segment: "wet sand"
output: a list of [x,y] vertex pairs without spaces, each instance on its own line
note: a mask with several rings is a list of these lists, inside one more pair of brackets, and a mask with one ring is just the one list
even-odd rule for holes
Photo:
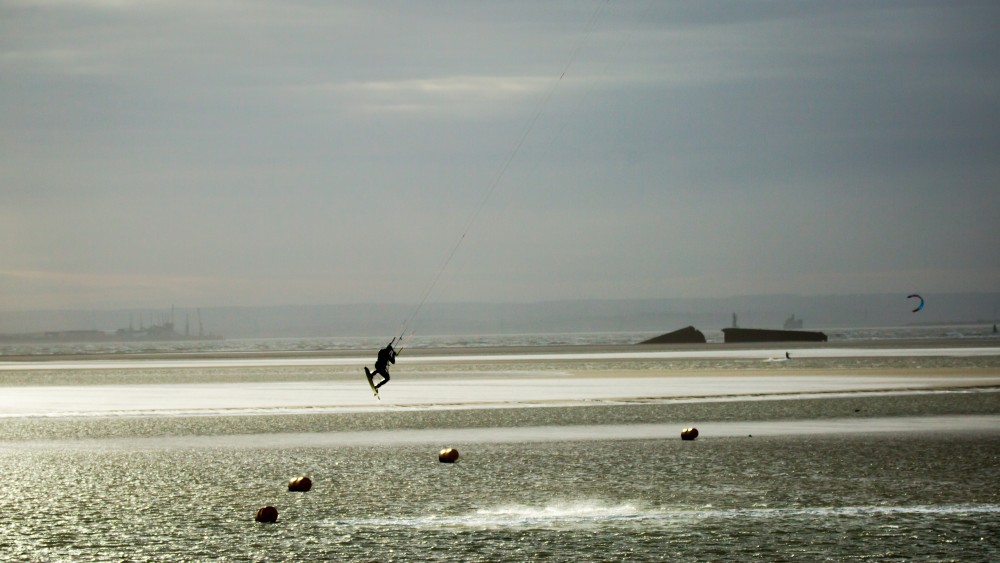
[[324,410],[463,407],[474,408],[521,405],[584,405],[599,402],[642,402],[800,396],[846,393],[901,392],[975,388],[1000,388],[1000,348],[991,340],[977,341],[978,347],[960,339],[927,343],[903,341],[902,345],[802,346],[787,361],[784,348],[728,345],[707,347],[587,346],[489,349],[471,348],[409,350],[392,368],[393,380],[375,400],[360,371],[372,358],[357,351],[316,354],[102,355],[0,361],[0,417],[167,413],[205,413],[282,409],[287,412]]
[[401,375],[381,391],[381,399],[376,401],[364,381],[296,382],[252,382],[228,383],[31,386],[8,387],[0,397],[0,417],[21,416],[71,416],[169,414],[222,414],[254,410],[279,410],[287,413],[367,409],[524,406],[572,406],[598,403],[663,402],[674,400],[710,400],[783,396],[789,398],[820,395],[976,388],[1000,388],[1000,373],[988,369],[979,375],[955,373],[940,375],[888,375],[883,373],[806,375],[765,372],[732,376],[654,372],[637,377],[621,370],[609,376],[562,374],[520,374],[408,379]]
[[[375,441],[404,439],[400,433],[446,428],[459,433],[479,426],[475,412],[489,409],[492,426],[508,427],[494,439],[543,439],[547,436],[673,436],[682,424],[697,424],[715,435],[863,431],[1000,431],[1000,350],[989,340],[970,347],[966,341],[937,341],[934,345],[874,346],[804,346],[794,350],[791,362],[784,359],[784,348],[757,346],[666,347],[626,346],[414,350],[393,367],[393,379],[376,401],[359,371],[369,358],[355,351],[324,354],[131,355],[67,357],[0,362],[0,423],[0,439],[16,436],[45,438],[29,428],[24,434],[14,429],[63,419],[81,435],[97,437],[136,433],[115,421],[148,419],[143,432],[155,437],[173,433],[171,425],[199,426],[198,420],[222,417],[233,420],[221,434],[276,435],[275,443],[287,443],[297,433],[333,432],[343,441],[362,428],[378,428],[387,435],[364,435],[357,439]],[[626,425],[637,432],[625,433],[614,425]]]

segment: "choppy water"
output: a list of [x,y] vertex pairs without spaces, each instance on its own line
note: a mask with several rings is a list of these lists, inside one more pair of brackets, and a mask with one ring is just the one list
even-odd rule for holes
[[[440,464],[436,457],[438,443],[361,447],[122,448],[111,442],[100,448],[17,448],[0,451],[0,467],[5,477],[0,493],[0,553],[5,560],[164,560],[523,561],[848,560],[997,560],[1000,556],[1000,435],[970,436],[952,434],[811,436],[678,440],[514,442],[472,442],[455,444],[463,455],[457,465]],[[286,492],[287,479],[300,474],[311,475],[315,485],[309,493]],[[277,524],[260,524],[253,521],[254,510],[270,503],[280,510]]]
[[[450,358],[398,369],[383,401],[373,402],[354,365],[193,363],[128,361],[111,366],[52,364],[0,370],[0,394],[36,402],[32,409],[6,401],[0,430],[0,561],[304,561],[689,561],[1000,560],[1000,398],[995,375],[969,388],[968,377],[948,389],[909,389],[858,392],[855,380],[843,394],[735,396],[733,378],[706,376],[717,371],[763,385],[751,370],[810,369],[809,386],[829,379],[844,382],[852,366],[912,370],[915,385],[930,380],[927,369],[993,373],[1000,356],[966,351],[956,356],[893,355],[882,349],[870,356],[801,358],[779,365],[761,358],[607,358],[574,364],[576,370],[594,371],[578,380],[577,395],[589,385],[605,385],[585,405],[472,404],[391,404],[392,398],[425,388],[453,388],[463,379],[469,394],[484,380],[500,390],[516,381],[538,378],[528,395],[561,396],[570,378],[552,377],[553,366],[546,358],[490,365]],[[634,375],[645,369],[691,370],[692,377],[637,382],[631,401],[605,400],[629,377],[602,378],[596,374],[620,368]],[[280,510],[277,524],[256,524],[253,512],[268,504]],[[309,493],[287,492],[289,478],[309,474],[315,485]],[[184,410],[163,410],[164,394],[191,393]],[[444,446],[458,447],[462,458],[454,466],[437,462],[437,451]],[[681,442],[676,432],[696,420],[704,433],[696,442]],[[287,408],[291,399],[269,396],[276,389],[308,396],[304,407]],[[654,385],[677,386],[693,385],[675,398]],[[127,398],[125,406],[100,407],[110,394]],[[793,371],[782,378],[784,387],[799,385]],[[368,407],[349,406],[356,391]],[[657,401],[641,393],[661,393]]]

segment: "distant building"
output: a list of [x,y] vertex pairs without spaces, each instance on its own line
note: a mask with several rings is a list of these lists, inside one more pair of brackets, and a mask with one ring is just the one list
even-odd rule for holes
[[794,330],[803,328],[803,319],[796,319],[793,313],[789,318],[785,320],[784,325],[783,324],[785,330]]

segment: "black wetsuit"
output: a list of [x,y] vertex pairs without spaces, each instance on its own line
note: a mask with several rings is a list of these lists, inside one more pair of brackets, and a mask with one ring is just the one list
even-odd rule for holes
[[375,370],[371,372],[371,376],[377,374],[381,375],[383,379],[374,387],[377,389],[388,382],[391,379],[388,371],[388,363],[395,363],[396,354],[391,344],[385,348],[381,349],[378,353],[377,359],[375,363]]

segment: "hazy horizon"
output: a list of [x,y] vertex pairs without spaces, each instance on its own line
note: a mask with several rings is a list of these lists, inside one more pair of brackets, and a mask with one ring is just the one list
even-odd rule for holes
[[586,299],[724,298],[735,295],[822,295],[995,292],[1000,288],[1000,165],[1000,70],[997,2],[716,2],[284,2],[226,3],[0,0],[0,289],[0,312],[270,306],[292,303],[417,303],[426,295],[430,302],[535,302]]
[[[582,300],[505,303],[472,302],[460,303],[430,303],[408,328],[422,335],[636,332],[663,333],[690,325],[703,330],[716,331],[731,325],[733,313],[742,327],[779,328],[792,315],[804,322],[804,330],[829,328],[938,325],[996,322],[1000,293],[966,293],[958,294],[928,294],[926,309],[913,314],[916,301],[899,294],[839,295],[817,296],[785,295],[734,296],[726,298]],[[172,321],[178,334],[212,334],[230,338],[381,336],[390,337],[399,333],[402,320],[413,312],[413,304],[308,304],[256,307],[226,307],[96,310],[0,311],[0,336],[65,330],[99,330],[108,332],[128,328],[138,329]]]

